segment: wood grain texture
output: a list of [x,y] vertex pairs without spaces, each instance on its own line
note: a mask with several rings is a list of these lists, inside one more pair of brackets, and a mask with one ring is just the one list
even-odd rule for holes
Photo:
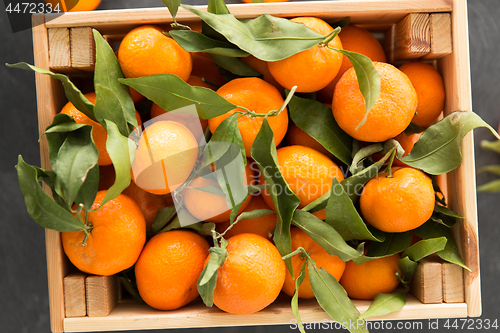
[[[324,1],[308,1],[306,5],[294,2],[282,3],[266,3],[252,4],[250,8],[247,4],[233,4],[227,5],[231,13],[240,18],[253,18],[262,12],[281,17],[308,16],[324,17],[333,20],[341,19],[346,16],[350,16],[353,23],[362,24],[394,24],[400,20],[409,13],[416,12],[451,12],[453,0],[382,0],[372,1],[342,1],[325,3]],[[104,34],[110,34],[127,32],[140,25],[147,24],[170,23],[172,20],[167,8],[148,8],[148,9],[101,11],[86,12],[84,16],[79,13],[66,13],[60,16],[53,15],[47,24],[48,28],[89,26],[97,29]],[[177,21],[185,23],[192,21],[199,21],[198,17],[185,10],[180,8],[176,17]],[[206,6],[199,6],[199,8],[206,8]]]
[[117,303],[118,299],[118,284],[116,276],[101,276],[91,275],[86,278],[85,284],[86,289],[87,313],[88,317],[99,317],[106,316],[113,310]]
[[430,15],[430,40],[431,48],[429,53],[421,59],[427,60],[438,59],[446,55],[451,53],[453,49],[452,44],[452,34],[451,13],[436,13]]
[[[463,220],[459,220],[454,228],[458,247],[465,263],[472,271],[464,271],[465,302],[468,306],[468,315],[472,317],[480,316],[482,311],[481,304],[481,299],[478,234],[476,193],[474,151],[474,139],[471,131],[462,142],[462,154],[464,158],[461,166],[448,174],[449,205],[452,210],[465,217]],[[467,11],[467,0],[455,0],[453,4],[452,19],[453,53],[438,60],[438,68],[443,75],[446,93],[445,110],[445,115],[457,110],[472,110],[469,50]]]
[[395,61],[415,59],[419,58],[429,53],[431,49],[430,42],[430,27],[429,14],[425,13],[411,13],[396,24],[394,34],[394,52],[393,57],[389,60]]
[[95,67],[95,44],[94,37],[92,32],[92,28],[88,27],[80,27],[76,28],[70,28],[71,54],[71,67],[75,69],[89,71],[93,71]]
[[65,277],[63,281],[64,289],[65,309],[65,313],[66,317],[81,317],[86,315],[86,290],[85,281],[87,274],[80,272],[72,273]]
[[457,303],[464,302],[464,287],[463,272],[463,268],[455,264],[444,262],[442,265],[443,291],[443,301],[449,303]]
[[386,30],[384,39],[382,45],[384,49],[386,56],[387,60],[390,64],[394,62],[395,54],[395,44],[396,28],[396,24],[394,24],[387,30]]
[[[199,298],[183,308],[171,311],[158,311],[144,304],[140,304],[135,301],[120,302],[107,317],[96,317],[66,318],[64,322],[65,332],[71,332],[117,330],[129,330],[175,328],[216,327],[260,325],[289,325],[291,320],[295,318],[291,310],[289,297],[281,295],[273,304],[259,312],[249,315],[231,315],[224,312],[215,307],[207,308]],[[423,304],[412,295],[408,295],[406,306],[400,311],[383,316],[367,318],[370,320],[392,320],[438,318],[465,317],[467,312],[467,307],[465,303]],[[301,300],[299,302],[299,311],[304,322],[320,322],[326,319],[331,320],[328,316],[319,306],[315,300]],[[360,313],[367,310],[371,302],[367,301],[353,300]]]
[[[63,332],[63,320],[65,316],[64,307],[63,278],[68,274],[69,266],[68,261],[63,252],[59,232],[46,229],[45,233],[47,264],[51,328],[52,332]],[[61,85],[55,80],[48,76],[36,73],[35,78],[36,84],[37,104],[39,131],[40,134],[44,132],[46,128],[50,124],[60,105],[64,100],[61,94]],[[45,69],[49,69],[49,49],[48,34],[45,25],[45,18],[43,14],[36,14],[32,16],[32,24],[34,60],[35,66]],[[45,169],[50,169],[50,165],[47,142],[45,137],[41,137],[40,144],[41,167]],[[44,190],[50,194],[50,189],[44,185]]]
[[62,70],[66,70],[71,67],[70,35],[69,28],[55,28],[53,29],[48,29],[49,49],[49,66],[52,70],[57,71]]
[[411,291],[423,304],[440,303],[443,301],[442,266],[440,261],[429,257],[421,260],[418,264],[416,272],[411,281]]

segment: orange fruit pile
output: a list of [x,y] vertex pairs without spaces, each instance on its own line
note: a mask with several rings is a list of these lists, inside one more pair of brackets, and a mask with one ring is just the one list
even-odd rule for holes
[[[77,268],[90,274],[111,275],[134,266],[138,291],[145,302],[155,309],[172,310],[186,305],[198,296],[198,281],[210,258],[209,249],[213,239],[192,230],[180,229],[150,235],[152,225],[160,210],[175,203],[196,221],[217,223],[213,232],[227,240],[227,257],[218,270],[212,302],[221,310],[236,314],[249,314],[262,310],[273,302],[281,292],[292,297],[296,288],[295,281],[308,257],[300,253],[290,258],[294,279],[273,241],[273,235],[280,219],[277,212],[257,216],[260,210],[276,210],[261,171],[256,168],[251,153],[265,116],[273,133],[276,150],[275,161],[284,180],[300,201],[299,210],[331,191],[334,177],[340,183],[348,174],[349,166],[341,162],[319,142],[290,120],[288,107],[275,114],[283,105],[285,90],[297,86],[297,92],[312,93],[305,96],[332,106],[328,113],[347,134],[365,145],[396,139],[408,155],[421,135],[406,131],[412,122],[419,127],[427,128],[437,120],[443,108],[445,97],[443,81],[437,70],[428,63],[413,62],[402,65],[399,69],[387,63],[383,48],[369,31],[352,25],[345,28],[326,45],[320,44],[279,61],[266,62],[251,55],[240,60],[262,74],[262,78],[248,77],[226,80],[210,57],[204,53],[189,53],[159,27],[147,25],[138,27],[126,34],[119,47],[117,59],[126,78],[136,78],[159,74],[174,74],[189,84],[214,90],[219,96],[239,107],[211,119],[164,110],[154,102],[149,112],[136,116],[140,125],[134,160],[131,167],[132,183],[118,196],[87,217],[91,226],[86,246],[82,245],[84,231],[62,233],[62,243],[67,256]],[[435,203],[435,194],[430,176],[395,159],[391,171],[377,175],[366,183],[356,207],[366,224],[388,233],[400,233],[418,228],[432,216]],[[372,299],[378,294],[392,292],[399,283],[397,278],[399,254],[369,261],[360,265],[329,254],[303,229],[291,228],[291,251],[303,247],[319,269],[323,268],[341,284],[351,298]],[[228,199],[222,193],[214,175],[196,174],[200,169],[213,173],[216,163],[200,168],[203,136],[215,133],[223,121],[238,112],[237,125],[248,160],[243,181],[247,189],[254,185],[264,186],[260,193],[244,194],[237,218],[245,214],[256,214],[231,225]],[[93,140],[99,152],[100,188],[93,206],[97,208],[115,178],[111,159],[106,150],[107,131],[68,103],[60,112],[72,116],[76,122],[91,125]],[[362,53],[371,59],[380,77],[381,93],[364,121],[366,107],[353,66],[347,57],[332,48]],[[334,29],[324,21],[312,16],[291,19],[327,37]],[[308,269],[298,292],[299,298],[314,298]],[[320,220],[326,220],[326,208],[313,213]],[[145,97],[131,88],[134,103]],[[96,96],[91,93],[85,96],[94,104]],[[371,161],[380,159],[382,155],[373,154]]]

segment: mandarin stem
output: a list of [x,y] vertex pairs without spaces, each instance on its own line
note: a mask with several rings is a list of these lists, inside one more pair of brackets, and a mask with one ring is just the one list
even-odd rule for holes
[[396,155],[397,150],[395,148],[393,152],[391,155],[387,169],[388,169],[388,175],[385,177],[389,178],[393,178],[392,170],[392,166],[394,159]]
[[321,45],[325,46],[329,44],[329,42],[330,42],[340,33],[341,29],[340,27],[336,27],[329,35],[328,34],[325,40],[319,43]]

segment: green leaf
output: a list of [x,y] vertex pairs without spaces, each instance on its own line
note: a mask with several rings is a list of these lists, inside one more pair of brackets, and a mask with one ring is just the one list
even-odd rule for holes
[[359,265],[374,259],[377,259],[394,255],[401,252],[405,250],[409,247],[411,243],[412,235],[411,230],[407,232],[399,233],[385,233],[385,239],[381,242],[371,242],[368,248],[366,255],[353,259],[354,262]]
[[60,147],[55,162],[52,166],[62,187],[65,200],[71,207],[90,169],[97,165],[98,157],[99,153],[93,142],[91,135],[92,126],[86,126],[82,128],[68,133],[66,139]]
[[464,264],[459,252],[451,230],[447,227],[441,224],[433,222],[434,221],[430,220],[425,223],[421,226],[413,230],[414,234],[424,239],[431,239],[435,238],[446,237],[447,242],[443,250],[437,252],[437,255],[442,259],[447,261],[458,265],[470,271],[470,269]]
[[80,203],[84,205],[84,207],[90,208],[94,201],[98,191],[99,181],[99,167],[97,164],[89,170],[82,185],[81,186],[77,195],[75,199],[75,203],[80,204]]
[[292,311],[297,321],[298,328],[301,333],[305,333],[299,311],[298,306],[298,299],[299,287],[303,281],[305,277],[305,270],[307,266],[308,261],[306,260],[305,260],[301,268],[299,275],[296,279],[295,282],[295,291],[291,301],[291,305]]
[[321,210],[326,208],[331,194],[331,191],[329,191],[300,210],[307,212],[313,213]]
[[333,178],[330,198],[326,209],[326,217],[325,222],[334,228],[342,237],[346,241],[355,239],[360,240],[371,240],[381,242],[368,230],[367,226],[359,214],[354,204],[336,178]]
[[462,219],[465,217],[459,216],[461,215],[455,213],[449,209],[447,207],[443,206],[436,201],[435,207],[432,215],[431,218],[434,222],[443,224],[449,228],[453,227],[458,219]]
[[45,130],[44,134],[61,133],[65,133],[75,131],[90,125],[84,124],[76,123],[71,116],[65,114],[59,113],[54,117],[51,125]]
[[181,0],[162,0],[162,1],[167,7],[175,23],[175,18],[177,14],[179,5],[181,4]]
[[335,28],[335,27],[339,27],[344,28],[348,26],[351,22],[351,17],[347,16],[342,19],[331,24],[331,26]]
[[432,216],[431,215],[431,220],[437,223],[439,223],[449,228],[453,227],[456,223],[456,218],[447,216],[443,214],[441,214],[434,212]]
[[230,12],[225,3],[224,0],[209,0],[208,3],[207,11],[214,14],[230,14]]
[[362,148],[357,151],[352,160],[352,163],[350,167],[350,171],[353,175],[359,172],[363,169],[363,161],[371,155],[382,151],[384,147],[382,143],[376,143]]
[[[229,10],[223,0],[208,0],[207,12],[215,14],[230,14]],[[207,36],[214,39],[226,42],[228,42],[226,38],[209,26],[206,22],[202,21],[202,33]]]
[[237,108],[237,106],[229,102],[212,90],[207,88],[191,86],[175,75],[169,74],[156,75],[131,79],[119,79],[119,82],[131,87],[167,111],[179,109],[186,106],[195,105],[199,116],[204,119],[208,119],[216,117],[226,113],[231,110]]
[[403,276],[406,280],[407,281],[411,281],[412,278],[416,271],[417,267],[418,264],[407,256],[405,256],[398,261],[398,265],[401,271]]
[[496,134],[496,132],[475,113],[468,111],[457,111],[450,114],[440,121],[426,129],[414,146],[409,154],[399,160],[410,166],[424,171],[433,175],[437,175],[449,172],[458,167],[462,161],[461,141],[469,131],[478,127],[486,127]]
[[[485,140],[481,141],[481,146],[483,149],[495,151],[495,152],[500,153],[500,137],[499,140],[495,141],[487,141]],[[498,139],[498,136],[497,137]]]
[[296,210],[293,216],[292,223],[304,231],[315,241],[329,254],[338,256],[343,261],[347,261],[361,256],[363,252],[359,252],[347,244],[336,230],[328,224],[310,213],[299,210]]
[[62,84],[67,98],[76,108],[87,116],[92,120],[97,121],[94,115],[94,106],[69,79],[66,75],[53,73],[53,72],[33,66],[23,62],[13,64],[6,64],[7,67],[34,71],[34,72],[51,76],[53,78],[59,80]]
[[158,211],[155,216],[154,220],[151,227],[151,232],[152,234],[156,234],[168,224],[176,214],[176,210],[175,205],[171,205],[171,206],[166,207],[159,210]]
[[94,110],[95,115],[98,121],[105,127],[104,119],[111,120],[118,128],[122,135],[128,136],[131,131],[138,126],[137,120],[135,114],[135,107],[128,88],[117,81],[124,76],[113,49],[97,30],[93,29],[94,38],[96,46],[96,59],[94,75],[94,86],[96,94],[96,100]]
[[451,210],[448,208],[438,204],[436,204],[434,209],[434,213],[435,212],[448,216],[460,219],[464,219],[464,217],[460,215],[455,213]]
[[359,85],[360,91],[364,98],[366,107],[366,113],[361,122],[357,125],[356,130],[360,128],[365,122],[369,113],[380,93],[380,77],[371,60],[371,59],[361,54],[345,50],[336,50],[345,55],[351,62],[355,71]]
[[264,216],[272,214],[275,214],[275,211],[268,209],[254,209],[254,210],[246,212],[242,212],[233,223],[234,224],[238,222],[243,220],[254,219]]
[[[239,148],[243,157],[246,157],[240,131],[239,130],[237,120],[239,115],[235,113],[227,118],[217,127],[210,140],[204,148],[202,156],[202,162],[199,168],[199,170],[208,166],[222,157],[231,149]],[[236,145],[236,147],[231,147]]]
[[48,194],[44,192],[37,179],[37,169],[25,163],[21,156],[19,155],[16,167],[20,187],[23,194],[28,213],[38,224],[45,228],[60,231],[76,231],[85,229],[84,225],[75,217],[69,212],[57,204]]
[[[265,118],[253,144],[251,151],[251,155],[257,164],[262,173],[265,180],[267,189],[271,197],[278,216],[278,221],[275,230],[273,239],[281,255],[283,256],[291,252],[291,242],[290,227],[293,215],[300,202],[297,196],[293,193],[283,177],[279,169],[273,132],[266,118]],[[286,263],[289,270],[293,276],[291,264],[291,260],[287,258]],[[276,195],[279,189],[281,195]]]
[[135,149],[136,147],[132,140],[122,135],[119,131],[117,126],[109,120],[105,120],[108,132],[108,136],[106,144],[106,149],[112,161],[115,172],[115,182],[107,191],[100,206],[101,207],[107,202],[115,198],[126,188],[130,185],[131,177],[131,164],[135,157]]
[[232,208],[232,217],[231,221],[233,221],[239,209],[237,206],[241,206],[241,203],[247,199],[248,191],[244,183],[246,178],[245,171],[245,165],[246,159],[243,159],[240,147],[236,145],[232,145],[230,149],[220,158],[216,164],[216,169],[215,171],[218,183],[220,187],[225,195],[228,207]]
[[184,188],[192,189],[212,194],[219,196],[224,197],[226,196],[220,185],[211,184],[200,187],[195,187],[187,186]]
[[182,228],[186,228],[194,230],[198,233],[203,236],[212,236],[212,230],[215,230],[215,224],[213,223],[195,222],[198,220],[188,213],[186,209],[181,209],[177,211],[177,214],[171,222],[158,232],[159,233],[168,231]]
[[289,104],[290,116],[293,122],[300,128],[307,133],[317,141],[331,153],[344,163],[350,165],[352,160],[351,156],[352,138],[339,127],[334,118],[331,109],[318,101],[293,96]]
[[36,176],[38,180],[38,181],[42,181],[48,186],[49,186],[52,192],[52,196],[55,202],[60,206],[67,210],[68,206],[68,205],[61,196],[58,195],[56,191],[55,186],[57,180],[57,176],[56,175],[53,171],[45,170],[35,166],[31,166],[36,169],[37,174]]
[[493,193],[496,192],[500,192],[500,180],[495,180],[479,186],[477,187],[477,191],[480,192],[489,192]]
[[484,172],[488,172],[493,174],[500,175],[500,165],[488,165],[490,166],[485,166],[478,169],[478,173]]
[[49,156],[50,164],[54,167],[57,163],[57,158],[60,148],[65,141],[68,135],[68,133],[85,127],[90,127],[89,125],[81,124],[77,124],[72,117],[65,114],[57,114],[53,119],[52,123],[47,128],[44,134],[47,138],[49,151]]
[[199,16],[207,24],[241,49],[264,61],[276,61],[284,59],[294,54],[308,49],[322,41],[326,37],[313,31],[302,24],[292,22],[286,19],[276,17],[266,14],[260,16],[254,19],[239,20],[230,14],[214,14],[202,10],[192,6],[184,5],[180,5],[185,9]]
[[101,125],[106,126],[104,119],[111,120],[118,128],[123,136],[127,136],[137,125],[137,120],[135,117],[135,109],[129,89],[118,81],[118,79],[125,78],[113,50],[97,30],[93,30],[96,47],[96,61],[94,75],[94,86],[96,97],[94,110],[95,116]]
[[[230,57],[222,55],[214,54],[209,54],[210,57],[218,67],[224,69],[232,74],[233,78],[242,77],[257,77],[262,76],[262,74],[250,66],[243,62],[238,58]],[[225,77],[228,81],[228,75],[224,76]]]
[[425,239],[420,241],[414,244],[407,249],[403,252],[402,257],[408,256],[411,260],[417,262],[426,257],[432,254],[440,251],[444,249],[447,241],[446,237],[439,237],[441,238]]
[[[365,321],[359,318],[360,313],[349,298],[346,292],[336,279],[323,268],[318,269],[314,261],[308,258],[308,270],[311,286],[315,296],[319,304],[332,319],[340,323],[346,323],[348,327],[344,327],[353,333],[368,332]],[[355,327],[350,327],[351,322]]]
[[396,312],[402,309],[406,304],[406,291],[403,290],[387,294],[383,294],[381,293],[377,294],[369,308],[358,318],[363,319],[370,317],[376,317],[385,315],[389,313]]
[[184,49],[189,52],[202,52],[229,57],[245,57],[249,55],[248,53],[229,43],[216,40],[206,36],[198,32],[190,30],[174,30],[169,32],[169,35]]
[[198,280],[198,291],[202,299],[206,306],[211,307],[213,306],[213,293],[216,286],[218,272],[218,268],[223,265],[228,254],[226,248],[213,247],[209,249],[210,257]]
[[236,216],[242,202],[247,199],[248,191],[244,184],[246,159],[245,151],[237,121],[239,115],[235,113],[228,117],[218,126],[211,139],[204,149],[201,166],[203,169],[217,160],[215,173],[217,181],[219,185],[219,189],[226,198],[226,203],[232,210],[230,220],[232,222]]

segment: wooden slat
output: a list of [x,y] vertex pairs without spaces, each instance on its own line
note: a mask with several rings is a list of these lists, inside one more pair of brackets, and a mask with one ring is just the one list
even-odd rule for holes
[[428,257],[421,260],[418,264],[416,272],[411,281],[411,291],[421,302],[426,304],[437,303],[441,303],[443,299],[443,291],[442,272],[441,261]]
[[[295,319],[290,307],[290,298],[282,295],[271,306],[251,315],[230,315],[214,307],[208,309],[199,298],[190,304],[174,311],[158,311],[144,304],[140,304],[135,301],[129,301],[118,304],[112,312],[106,317],[96,317],[66,318],[64,322],[64,328],[66,332],[118,330],[129,330],[173,328],[214,327],[260,325],[290,325],[291,320]],[[467,307],[465,303],[423,304],[412,295],[408,295],[406,306],[400,311],[377,317],[368,318],[368,320],[391,320],[462,317],[466,317]],[[298,301],[301,318],[304,322],[319,322],[329,319],[328,315],[321,309],[315,300],[302,300]],[[360,312],[366,312],[371,302],[367,301],[353,300]]]
[[65,309],[65,313],[66,317],[81,317],[86,315],[86,291],[85,280],[88,275],[77,271],[77,273],[72,273],[65,277],[63,281],[64,289]]
[[430,31],[429,14],[425,13],[413,13],[408,15],[396,24],[393,37],[394,49],[393,58],[388,59],[392,62],[403,60],[417,59],[429,53],[430,51]]
[[386,55],[387,61],[392,63],[394,62],[395,54],[395,44],[396,28],[396,24],[394,24],[385,32],[385,36],[382,45],[384,49]]
[[86,278],[86,287],[87,313],[88,317],[98,317],[107,316],[113,309],[116,306],[118,298],[118,285],[116,276],[99,276],[91,275]]
[[[474,143],[472,131],[462,140],[462,154],[471,158],[464,158],[461,166],[448,174],[448,184],[450,208],[466,218],[458,221],[454,229],[458,246],[464,262],[472,271],[464,271],[465,301],[468,307],[468,315],[472,317],[481,316],[481,299],[478,234],[475,174],[474,149]],[[472,110],[468,30],[467,11],[467,0],[455,0],[453,4],[452,21],[453,53],[440,59],[438,63],[438,68],[443,75],[446,93],[445,110],[445,115],[457,110]]]
[[[394,24],[411,12],[449,12],[452,8],[452,0],[380,0],[378,1],[366,1],[332,2],[327,4],[323,1],[308,1],[307,5],[292,2],[278,3],[228,4],[231,13],[240,18],[250,18],[255,17],[260,13],[266,13],[277,16],[284,17],[305,16],[303,15],[322,17],[333,19],[341,19],[346,16],[350,16],[354,24]],[[89,26],[97,29],[104,34],[122,33],[128,31],[137,26],[144,24],[168,23],[172,20],[167,8],[149,8],[147,9],[129,9],[109,11],[100,11],[86,12],[84,16],[79,13],[66,13],[62,15],[50,15],[51,20],[47,24],[48,28]],[[200,21],[195,15],[181,8],[180,8],[176,17],[179,22]],[[206,8],[206,6],[200,6],[197,8]]]
[[463,268],[455,264],[445,262],[442,265],[443,289],[443,301],[449,303],[457,303],[464,302],[464,289],[463,272]]
[[436,13],[430,15],[430,33],[431,49],[429,53],[422,58],[426,60],[438,59],[452,52],[452,47],[451,14],[447,13]]
[[70,37],[69,28],[56,28],[54,29],[48,29],[49,49],[49,67],[53,70],[58,71],[62,70],[62,71],[66,70],[71,67]]
[[92,28],[88,27],[80,27],[76,28],[70,28],[71,54],[71,67],[75,69],[89,71],[93,71],[95,66],[95,44],[93,35]]
[[[63,332],[63,320],[65,316],[64,307],[63,278],[68,274],[69,266],[68,261],[63,252],[60,239],[60,233],[53,230],[46,229],[45,233],[47,264],[51,330],[54,332]],[[64,100],[61,86],[56,80],[44,75],[35,73],[38,118],[39,130],[40,136],[52,121],[53,117],[59,109]],[[48,33],[45,24],[45,18],[43,14],[36,14],[32,16],[34,61],[35,66],[49,70],[49,52]],[[45,136],[41,136],[40,145],[41,167],[45,169],[50,169],[50,164],[47,141]],[[47,193],[51,193],[50,189],[44,185],[44,189]]]

